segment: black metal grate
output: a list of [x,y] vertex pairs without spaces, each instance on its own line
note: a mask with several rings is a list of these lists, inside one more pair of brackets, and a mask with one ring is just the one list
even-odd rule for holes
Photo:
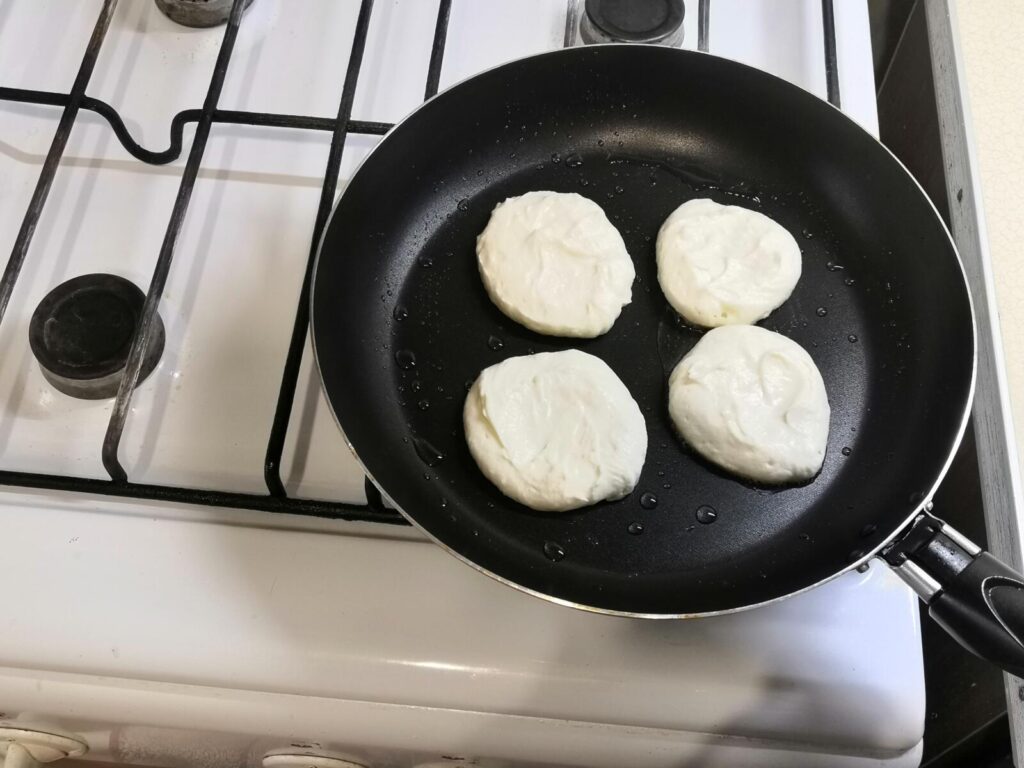
[[[313,260],[334,199],[345,141],[349,134],[383,135],[392,125],[351,119],[351,112],[364,53],[374,0],[362,0],[337,114],[335,118],[218,109],[218,102],[242,17],[244,0],[234,0],[203,107],[181,111],[171,120],[169,148],[158,151],[143,148],[131,136],[118,112],[110,104],[84,95],[118,0],[105,0],[69,94],[0,86],[0,100],[64,108],[0,283],[0,323],[7,308],[75,120],[82,108],[103,116],[124,148],[139,161],[156,165],[171,163],[182,154],[184,125],[195,121],[197,125],[126,368],[101,448],[109,480],[0,470],[0,485],[4,485],[248,509],[397,524],[406,523],[398,513],[385,508],[380,492],[368,481],[366,506],[288,497],[281,480],[280,467],[308,327],[309,297]],[[237,493],[130,482],[118,458],[118,448],[155,315],[173,261],[174,251],[213,123],[246,125],[332,132],[332,139],[311,244],[267,447],[264,471],[268,494]],[[426,99],[437,93],[453,0],[440,0],[425,88]],[[829,100],[839,107],[839,92],[833,0],[822,0],[825,69]],[[709,0],[699,0],[698,49],[709,50]],[[569,0],[568,22],[579,16],[578,0]]]

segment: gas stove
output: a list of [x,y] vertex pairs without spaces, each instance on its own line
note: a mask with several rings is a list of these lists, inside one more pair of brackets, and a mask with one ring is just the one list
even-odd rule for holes
[[97,760],[160,765],[571,766],[779,765],[916,765],[925,720],[917,599],[885,567],[870,567],[783,602],[755,611],[689,622],[648,622],[585,614],[514,592],[455,561],[408,527],[365,480],[325,405],[307,338],[308,269],[327,215],[360,161],[392,124],[438,90],[502,61],[559,47],[616,38],[702,50],[759,66],[828,99],[877,135],[867,2],[714,0],[646,3],[647,17],[611,0],[304,0],[211,0],[9,0],[0,9],[0,252],[13,253],[0,286],[0,528],[6,545],[0,575],[8,585],[0,631],[0,717],[38,733],[66,732]]

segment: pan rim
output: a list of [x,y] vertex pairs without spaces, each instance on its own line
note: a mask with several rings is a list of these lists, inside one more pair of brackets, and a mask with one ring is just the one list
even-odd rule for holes
[[[330,413],[357,464],[386,500],[414,527],[425,535],[431,542],[470,567],[509,587],[552,603],[590,613],[621,617],[659,620],[700,618],[733,614],[766,606],[806,593],[866,564],[906,529],[918,515],[931,508],[933,496],[945,478],[963,440],[972,410],[977,383],[978,353],[978,333],[974,299],[963,261],[952,235],[938,210],[919,182],[896,155],[875,136],[835,105],[806,89],[774,74],[729,57],[691,49],[668,49],[684,55],[705,56],[728,62],[774,80],[786,88],[795,89],[832,109],[883,150],[914,185],[929,206],[949,242],[958,265],[967,298],[971,324],[972,354],[970,382],[955,437],[949,447],[946,459],[930,488],[915,509],[878,544],[858,559],[849,562],[832,574],[797,590],[762,601],[719,610],[682,613],[659,613],[624,611],[575,602],[522,585],[482,566],[442,541],[396,503],[368,469],[344,429],[325,387],[316,340],[314,303],[315,289],[324,243],[332,222],[352,182],[377,150],[415,115],[439,97],[480,76],[523,61],[565,55],[581,47],[573,46],[518,57],[498,64],[458,80],[424,101],[396,122],[367,153],[355,168],[346,187],[336,200],[321,233],[312,270],[309,299],[310,337],[314,360]],[[650,49],[651,45],[642,43],[606,43],[598,47]]]

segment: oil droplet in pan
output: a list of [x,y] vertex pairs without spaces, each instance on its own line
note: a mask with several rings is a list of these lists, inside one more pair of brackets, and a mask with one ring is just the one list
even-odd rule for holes
[[566,553],[563,547],[558,543],[551,541],[544,542],[543,549],[544,554],[550,561],[557,562],[564,558]]
[[698,522],[705,525],[713,523],[718,519],[718,512],[712,507],[708,505],[703,505],[697,508],[695,515]]

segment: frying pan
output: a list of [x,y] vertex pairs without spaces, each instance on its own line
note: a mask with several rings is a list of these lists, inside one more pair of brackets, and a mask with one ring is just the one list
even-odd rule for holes
[[[975,331],[971,301],[959,258],[941,219],[911,176],[886,149],[842,113],[792,84],[750,67],[705,54],[638,45],[607,45],[554,51],[505,64],[458,84],[423,105],[386,135],[352,178],[324,233],[315,270],[311,312],[315,350],[327,398],[353,450],[372,480],[403,514],[456,556],[508,584],[559,603],[601,612],[647,617],[692,617],[751,608],[807,589],[881,554],[930,606],[930,612],[968,648],[1018,674],[1024,671],[1024,580],[932,515],[930,500],[964,433],[975,380]],[[661,222],[681,203],[699,196],[762,211],[794,233],[803,249],[803,275],[790,299],[760,324],[791,337],[809,352],[822,372],[832,409],[828,451],[820,475],[802,486],[774,488],[751,486],[708,465],[676,436],[667,413],[667,375],[703,332],[682,324],[657,287],[654,240]],[[604,359],[626,384],[646,418],[650,445],[639,486],[627,498],[564,514],[537,513],[504,497],[480,472],[465,446],[461,417],[466,390],[482,369],[508,357],[576,347]],[[489,301],[477,271],[474,244],[497,202],[537,189],[580,193],[598,202],[622,234],[637,269],[632,300],[607,335],[584,341],[537,335],[507,318]]]

